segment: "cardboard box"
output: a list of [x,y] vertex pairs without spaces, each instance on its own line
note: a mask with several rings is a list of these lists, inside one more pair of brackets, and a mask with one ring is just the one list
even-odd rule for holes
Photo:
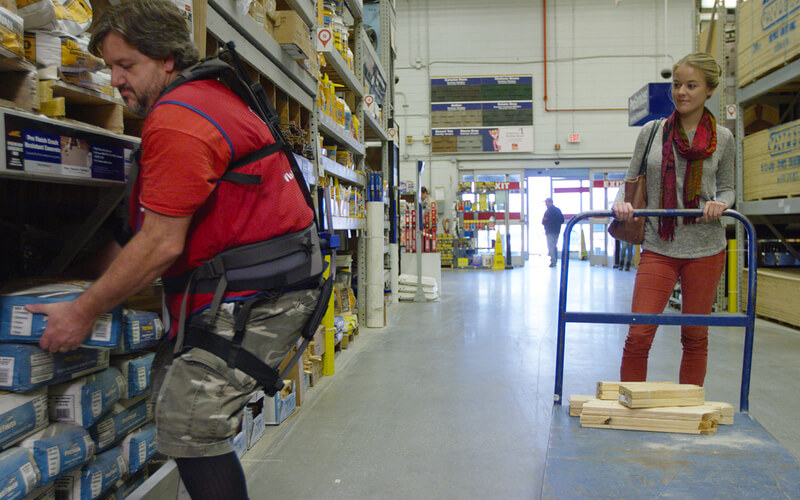
[[301,17],[294,11],[277,11],[275,19],[275,25],[273,37],[281,46],[281,47],[295,59],[308,59],[316,55],[311,39],[309,28],[303,21]]
[[738,85],[742,87],[800,56],[800,30],[795,28],[800,20],[800,9],[792,8],[793,2],[788,2],[788,7],[786,0],[749,0],[739,4],[737,33],[738,39],[737,65]]
[[800,143],[797,139],[800,135],[800,120],[795,120],[745,137],[743,141],[743,154],[744,162],[743,175],[743,197],[745,201],[749,201],[770,198],[779,198],[800,195]]
[[246,420],[243,413],[238,430],[236,434],[232,439],[232,443],[233,449],[237,456],[237,457],[241,459],[247,450],[248,434],[245,424]]
[[747,135],[755,133],[777,125],[780,120],[780,114],[778,109],[772,106],[760,104],[756,104],[745,108],[743,120],[745,133]]
[[265,393],[262,391],[258,391],[245,406],[244,418],[246,422],[245,427],[247,430],[247,449],[252,448],[258,440],[262,438],[265,432],[264,412],[265,398]]
[[313,356],[322,356],[325,352],[325,336],[324,334],[325,330],[324,326],[320,325],[317,330],[312,340],[309,344],[308,351]]
[[285,389],[271,398],[265,400],[264,409],[264,419],[265,425],[277,425],[292,415],[297,408],[294,381],[291,381]]

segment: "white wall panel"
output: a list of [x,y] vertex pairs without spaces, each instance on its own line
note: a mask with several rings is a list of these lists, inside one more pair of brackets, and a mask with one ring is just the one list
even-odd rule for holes
[[[430,146],[422,143],[423,136],[430,134],[430,77],[509,74],[532,74],[534,83],[534,154],[502,156],[482,155],[476,161],[460,154],[459,162],[489,168],[518,168],[525,164],[538,169],[559,159],[561,164],[599,161],[626,166],[639,128],[627,126],[627,111],[600,111],[546,112],[544,101],[544,28],[542,0],[397,0],[398,37],[396,119],[400,129],[402,157],[408,156],[401,164],[401,179],[412,179],[415,159],[430,161],[424,179],[429,188],[454,182],[456,165],[448,156],[430,155]],[[627,108],[627,98],[648,82],[662,81],[659,71],[692,50],[694,43],[694,0],[622,0],[616,7],[613,0],[549,0],[547,4],[547,108],[554,109]],[[580,133],[582,142],[573,145],[567,142],[568,133]],[[413,146],[404,144],[407,134],[415,137]]]

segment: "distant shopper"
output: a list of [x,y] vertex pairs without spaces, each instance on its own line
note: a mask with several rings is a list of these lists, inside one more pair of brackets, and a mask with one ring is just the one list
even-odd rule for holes
[[424,187],[421,187],[420,197],[422,205],[423,205],[423,209],[427,209],[429,202],[429,193],[426,187],[422,186]]
[[618,268],[621,270],[629,271],[633,260],[634,245],[631,243],[623,241],[620,241],[619,264]]
[[[631,179],[637,175],[652,127],[661,127],[661,131],[656,133],[647,162],[647,209],[702,209],[703,216],[695,218],[648,217],[632,299],[632,313],[663,313],[676,282],[680,279],[682,296],[682,312],[686,314],[709,314],[712,309],[719,279],[725,264],[726,234],[719,217],[735,202],[734,178],[735,142],[730,130],[716,124],[715,118],[704,104],[718,86],[721,69],[712,57],[704,53],[691,53],[674,64],[672,92],[675,108],[669,119],[649,122],[640,131],[626,178]],[[630,325],[623,352],[620,373],[622,381],[646,381],[649,352],[657,327],[652,325]],[[703,385],[707,366],[708,328],[703,326],[681,326],[683,352],[679,376],[679,382]],[[633,217],[633,207],[624,201],[624,193],[621,189],[613,206],[616,219],[629,220]]]
[[552,198],[547,198],[545,202],[547,209],[542,220],[547,238],[548,252],[550,259],[549,267],[555,267],[557,262],[558,255],[557,244],[560,232],[564,219],[562,212],[553,203]]

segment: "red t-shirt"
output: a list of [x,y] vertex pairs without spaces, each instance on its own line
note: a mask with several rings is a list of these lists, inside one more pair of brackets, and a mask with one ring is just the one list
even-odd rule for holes
[[[138,230],[143,219],[142,207],[163,215],[174,216],[192,216],[183,253],[163,275],[167,277],[176,276],[196,267],[225,249],[271,238],[307,227],[313,219],[313,212],[307,204],[284,155],[276,154],[240,168],[238,172],[261,175],[262,183],[255,185],[241,184],[220,180],[231,161],[274,142],[268,126],[222,83],[210,80],[186,83],[160,99],[145,121],[142,136],[142,153],[140,171],[131,205],[132,227]],[[167,294],[166,299],[174,328],[179,317],[182,294]],[[210,303],[212,294],[196,294],[189,298],[188,311],[194,311]]]

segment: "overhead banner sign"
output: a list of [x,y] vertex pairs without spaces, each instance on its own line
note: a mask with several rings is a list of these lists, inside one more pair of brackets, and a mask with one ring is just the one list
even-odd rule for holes
[[499,75],[495,76],[463,76],[431,78],[431,132],[433,153],[533,152],[533,126],[532,75]]

